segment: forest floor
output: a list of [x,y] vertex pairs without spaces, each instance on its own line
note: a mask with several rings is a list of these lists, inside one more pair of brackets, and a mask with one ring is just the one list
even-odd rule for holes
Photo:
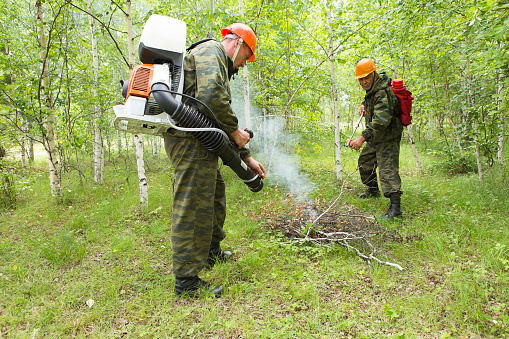
[[[271,179],[269,170],[263,192],[251,193],[226,166],[222,169],[227,185],[228,214],[223,248],[234,251],[233,260],[202,272],[202,279],[225,286],[225,295],[220,298],[204,297],[197,299],[179,298],[174,295],[170,238],[172,173],[168,159],[145,158],[150,195],[148,208],[140,210],[134,156],[106,161],[106,184],[96,186],[91,179],[80,180],[74,176],[64,183],[64,197],[58,201],[51,197],[45,161],[36,164],[19,190],[16,207],[2,211],[0,218],[0,338],[75,338],[495,338],[509,337],[509,186],[497,177],[481,185],[476,173],[450,174],[434,166],[444,161],[443,157],[421,149],[421,158],[428,171],[423,175],[417,170],[409,144],[402,143],[401,172],[404,194],[402,199],[403,219],[384,223],[380,218],[388,209],[388,198],[362,199],[356,196],[363,188],[355,171],[357,152],[344,150],[344,173],[354,173],[343,182],[335,179],[333,150],[310,151],[299,159],[302,171],[316,186],[305,203],[289,193],[283,185]],[[81,172],[92,179],[92,168]]]

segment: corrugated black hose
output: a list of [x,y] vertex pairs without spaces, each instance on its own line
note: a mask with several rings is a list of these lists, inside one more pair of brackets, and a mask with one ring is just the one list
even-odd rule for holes
[[[254,173],[241,159],[237,151],[235,151],[234,146],[220,131],[198,131],[194,132],[190,132],[207,150],[221,158],[224,164],[230,167],[244,183],[248,186],[251,191],[256,192],[260,191],[263,187],[263,181],[260,175]],[[171,94],[180,94],[169,90],[167,85],[163,83],[155,83],[152,87],[151,93],[159,106],[176,122],[177,126],[187,128],[217,128],[208,118],[195,109],[176,100]]]

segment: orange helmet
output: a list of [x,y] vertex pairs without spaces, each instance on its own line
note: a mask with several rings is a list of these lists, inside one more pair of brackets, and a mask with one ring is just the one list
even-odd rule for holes
[[355,70],[355,78],[357,79],[366,77],[368,75],[374,71],[378,69],[377,68],[373,60],[369,58],[364,58],[357,63]]
[[222,29],[221,32],[223,39],[228,33],[233,33],[237,35],[242,38],[242,39],[248,46],[251,50],[253,54],[251,56],[247,61],[255,61],[255,56],[254,52],[256,47],[256,36],[254,32],[250,27],[245,24],[241,23],[234,23]]

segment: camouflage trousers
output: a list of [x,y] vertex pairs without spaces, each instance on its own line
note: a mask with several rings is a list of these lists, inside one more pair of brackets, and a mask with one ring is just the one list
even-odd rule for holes
[[400,196],[403,192],[401,190],[401,179],[399,173],[399,165],[400,139],[392,141],[374,144],[370,143],[366,143],[363,148],[359,157],[358,162],[359,170],[362,183],[370,187],[377,187],[378,185],[376,169],[378,169],[382,191],[385,197],[396,195]]
[[208,151],[193,137],[183,132],[172,130],[174,134],[166,133],[164,137],[166,153],[172,162],[175,174],[173,186],[173,203],[171,237],[172,246],[173,268],[174,275],[178,277],[195,277],[206,265],[210,247],[212,242],[219,243],[226,235],[223,229],[226,213],[225,183],[220,173],[218,165],[218,157]]

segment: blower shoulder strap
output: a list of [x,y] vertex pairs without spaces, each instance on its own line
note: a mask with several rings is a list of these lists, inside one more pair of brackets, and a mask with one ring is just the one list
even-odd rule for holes
[[202,40],[201,40],[192,44],[191,46],[186,49],[187,52],[188,50],[188,52],[193,49],[199,45],[203,43],[211,40],[216,40],[212,38],[207,38]]

